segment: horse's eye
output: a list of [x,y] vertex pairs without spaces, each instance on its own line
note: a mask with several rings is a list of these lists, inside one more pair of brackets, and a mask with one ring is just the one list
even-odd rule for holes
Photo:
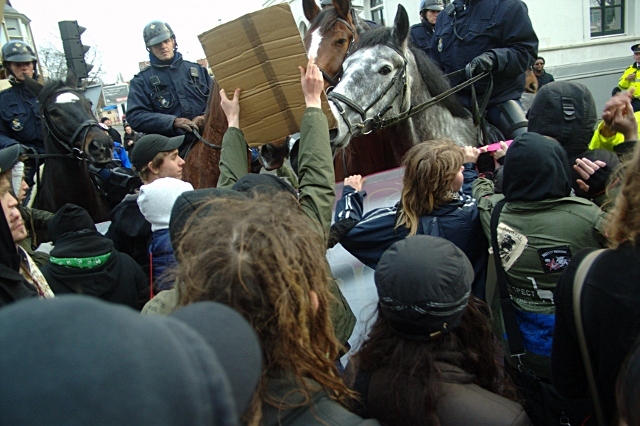
[[341,39],[340,39],[336,41],[336,45],[340,46],[344,46],[347,42],[347,40],[343,38]]
[[379,73],[383,75],[388,75],[392,70],[390,66],[386,65],[379,70]]

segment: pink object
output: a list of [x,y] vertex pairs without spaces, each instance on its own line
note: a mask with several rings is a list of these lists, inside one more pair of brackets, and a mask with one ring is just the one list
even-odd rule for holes
[[[497,143],[490,144],[484,147],[483,148],[483,152],[494,152],[500,149],[501,149],[500,143],[499,142],[495,142]],[[505,141],[504,141],[509,147],[513,140],[507,140]]]

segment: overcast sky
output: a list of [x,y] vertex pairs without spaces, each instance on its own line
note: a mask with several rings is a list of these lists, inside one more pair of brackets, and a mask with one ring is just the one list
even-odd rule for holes
[[87,29],[81,36],[83,44],[95,47],[102,58],[103,68],[106,73],[103,79],[106,84],[115,83],[118,73],[121,72],[125,80],[130,80],[138,71],[138,62],[148,60],[142,35],[143,27],[151,21],[158,20],[168,22],[176,35],[179,50],[187,60],[195,61],[205,56],[197,36],[222,23],[228,22],[245,14],[261,8],[263,0],[103,0],[11,0],[12,7],[29,18],[35,42],[37,47],[52,45],[63,51],[57,22],[65,20],[77,20],[79,24]]

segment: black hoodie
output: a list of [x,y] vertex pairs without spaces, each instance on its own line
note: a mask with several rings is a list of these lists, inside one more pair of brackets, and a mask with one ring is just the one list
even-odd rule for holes
[[508,149],[505,157],[503,173],[503,193],[507,201],[540,201],[565,197],[569,196],[571,192],[571,174],[566,154],[559,144],[536,133],[528,132],[516,138]]
[[4,213],[0,207],[0,307],[1,307],[20,299],[37,296],[35,289],[25,281],[19,271],[21,259],[19,255]]
[[[139,310],[142,306],[148,290],[148,281],[140,266],[129,256],[114,249],[112,241],[95,230],[93,223],[86,210],[68,203],[50,220],[50,231],[55,247],[50,253],[50,261],[40,269],[55,294],[76,293],[93,296],[111,302],[123,304]],[[110,256],[102,264],[89,268],[71,267],[53,263],[58,259],[91,258],[107,254]]]
[[552,137],[558,141],[565,150],[569,160],[569,165],[572,166],[577,158],[586,157],[592,161],[601,160],[607,164],[605,171],[607,175],[599,185],[594,185],[595,181],[587,183],[591,186],[588,193],[581,191],[576,182],[580,177],[576,171],[571,168],[572,184],[576,195],[586,198],[593,198],[601,194],[606,188],[606,182],[611,171],[620,163],[616,154],[603,150],[589,150],[588,148],[596,127],[597,113],[595,102],[591,93],[586,86],[579,83],[562,81],[556,81],[545,85],[538,91],[528,114],[528,131]]

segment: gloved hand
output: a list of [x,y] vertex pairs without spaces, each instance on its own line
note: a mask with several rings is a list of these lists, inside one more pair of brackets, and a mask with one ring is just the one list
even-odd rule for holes
[[182,129],[188,132],[192,132],[192,130],[198,130],[198,126],[192,121],[186,118],[181,118],[179,117],[174,119],[173,126],[176,129]]
[[203,129],[204,123],[204,115],[199,115],[201,116],[198,116],[193,119],[193,123],[197,126],[201,134]]
[[466,65],[465,70],[465,74],[467,79],[486,71],[490,72],[496,67],[497,63],[497,59],[494,53],[490,52],[486,52],[476,57],[470,62]]
[[20,144],[20,155],[27,155],[38,154],[37,150],[35,148],[22,144]]

